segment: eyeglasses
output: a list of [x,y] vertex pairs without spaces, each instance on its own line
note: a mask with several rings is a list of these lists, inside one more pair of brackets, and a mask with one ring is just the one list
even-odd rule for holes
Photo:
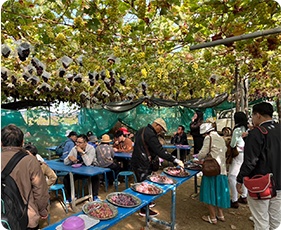
[[84,142],[74,142],[77,144],[82,144],[86,142]]

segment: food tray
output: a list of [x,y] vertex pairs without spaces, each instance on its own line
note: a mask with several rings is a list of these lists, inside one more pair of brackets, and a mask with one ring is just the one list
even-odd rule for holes
[[170,185],[178,183],[177,182],[175,179],[171,178],[168,179],[170,179],[174,182],[172,183],[168,183],[156,181],[152,181],[151,178],[152,177],[156,176],[154,175],[149,175],[147,178],[148,180],[154,183],[155,183],[163,185]]
[[172,169],[176,170],[176,169],[178,170],[182,168],[174,167],[167,167],[163,169],[164,173],[166,173],[166,174],[174,177],[178,177],[182,178],[183,177],[187,177],[191,175],[190,172],[188,172],[185,168],[184,170],[186,174],[184,175],[176,175],[169,173],[169,170],[174,170]]
[[[113,192],[115,193],[111,193],[107,195],[106,199],[111,203],[114,205],[121,207],[130,208],[138,206],[141,204],[141,200],[137,197],[133,195],[128,193],[118,192]],[[136,204],[134,205],[124,205],[114,202],[111,198],[116,195],[118,195],[121,194],[129,196],[135,200],[136,202]]]
[[[103,220],[107,220],[115,218],[117,216],[118,212],[117,208],[111,204],[103,201],[92,201],[94,202],[89,202],[83,205],[82,209],[84,213],[88,215],[90,217],[96,219]],[[93,209],[88,209],[88,206],[91,205],[98,205],[96,206],[100,205],[101,206],[105,204],[107,204],[109,208],[110,208],[113,213],[113,215],[107,218],[101,218],[95,217],[90,214],[90,213],[95,210]]]
[[142,183],[146,183],[148,182],[144,182],[140,183],[136,183],[131,186],[131,189],[136,192],[147,195],[154,195],[152,196],[162,194],[164,192],[163,189],[153,184],[148,184],[150,185],[158,188],[159,189],[159,193],[156,194],[146,193],[138,191],[137,191],[136,187],[142,184]]

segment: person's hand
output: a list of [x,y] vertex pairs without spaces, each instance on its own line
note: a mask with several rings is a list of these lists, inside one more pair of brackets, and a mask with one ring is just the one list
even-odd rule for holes
[[33,156],[33,154],[28,150],[25,151],[30,155]]
[[241,137],[244,138],[248,135],[248,132],[242,132]]
[[179,161],[178,165],[183,168],[184,168],[184,163],[181,161]]
[[115,145],[118,145],[120,143],[117,141],[115,141]]
[[78,153],[82,154],[84,151],[80,146],[77,146],[76,149]]
[[135,134],[130,134],[128,138],[132,138],[134,135]]
[[40,219],[47,219],[48,217],[48,213],[47,215],[43,217],[44,216],[40,216]]
[[113,148],[114,152],[117,152],[119,150],[117,148]]
[[238,183],[236,185],[237,192],[240,194],[242,194],[242,184]]
[[76,162],[76,164],[78,160],[76,160],[78,159],[73,156],[69,156],[68,159],[73,162]]
[[174,132],[173,136],[174,134],[174,137],[177,133],[178,132]]

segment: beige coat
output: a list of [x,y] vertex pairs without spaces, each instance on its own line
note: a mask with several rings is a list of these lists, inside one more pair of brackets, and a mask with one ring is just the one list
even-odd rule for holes
[[[40,216],[45,217],[48,215],[48,210],[47,210],[49,198],[48,187],[44,176],[39,163],[35,157],[30,155],[27,155],[18,163],[10,175],[15,181],[20,191],[23,198],[24,202],[27,202],[28,196],[30,191],[31,191],[29,199],[28,212],[28,216],[29,220],[28,227],[33,228],[37,226],[39,222]],[[25,151],[19,147],[2,147],[1,160],[1,171],[3,170],[8,162],[12,157],[15,154],[20,150]]]
[[198,160],[202,160],[206,157],[210,150],[209,146],[210,142],[210,137],[211,135],[212,140],[211,145],[211,152],[210,152],[213,158],[215,158],[219,164],[221,168],[221,175],[227,175],[226,167],[226,163],[225,154],[227,150],[227,148],[224,140],[217,132],[213,131],[211,131],[209,135],[205,137],[202,148],[201,149],[199,152],[198,156]]
[[47,183],[49,189],[52,185],[54,185],[57,179],[57,176],[53,170],[45,163],[40,162],[41,168],[43,172],[43,174],[46,178],[47,176]]

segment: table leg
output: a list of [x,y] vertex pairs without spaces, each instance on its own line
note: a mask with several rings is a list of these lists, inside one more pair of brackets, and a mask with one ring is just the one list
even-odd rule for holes
[[93,201],[92,187],[92,183],[91,176],[89,176],[88,179],[88,191],[89,189],[88,193],[89,191],[90,201]]
[[194,181],[195,191],[196,195],[198,191],[197,190],[197,186],[198,188],[197,183],[197,173],[194,177]]
[[76,208],[75,193],[75,188],[74,177],[72,172],[69,172],[70,179],[71,193],[71,201],[72,199],[71,204],[71,206],[73,210],[73,211],[77,212],[79,210]]
[[146,206],[146,227],[148,227],[149,220],[148,216],[149,218],[149,202]]
[[176,202],[176,186],[174,186],[171,192],[172,192],[171,207],[171,230],[174,230],[175,226],[175,218]]
[[180,150],[181,149],[177,148],[177,158],[180,159]]
[[51,160],[51,150],[49,149],[48,148],[49,160]]

